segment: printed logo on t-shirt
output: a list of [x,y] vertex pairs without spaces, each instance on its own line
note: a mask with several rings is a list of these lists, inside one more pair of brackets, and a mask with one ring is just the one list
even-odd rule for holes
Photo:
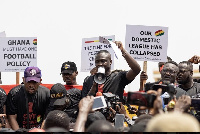
[[41,120],[41,115],[38,115],[37,118],[37,119],[38,124]]

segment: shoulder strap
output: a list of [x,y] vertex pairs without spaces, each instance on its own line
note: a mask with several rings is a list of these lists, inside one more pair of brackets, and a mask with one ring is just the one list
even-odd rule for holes
[[102,86],[104,92],[105,90],[105,89],[108,85],[108,84],[111,82],[107,80],[110,79],[111,79],[119,73],[120,72],[113,72],[108,76],[107,75],[106,80],[103,87]]

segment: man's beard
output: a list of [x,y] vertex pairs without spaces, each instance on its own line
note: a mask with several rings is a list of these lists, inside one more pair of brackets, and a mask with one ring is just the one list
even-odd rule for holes
[[169,80],[164,80],[162,82],[164,83],[161,83],[167,85],[171,83],[173,83]]
[[66,82],[66,85],[74,85],[76,81],[76,78],[72,79],[74,80],[67,81],[65,78],[64,82]]
[[190,77],[189,76],[184,80],[178,81],[179,84],[183,84],[183,85],[189,82],[190,81]]

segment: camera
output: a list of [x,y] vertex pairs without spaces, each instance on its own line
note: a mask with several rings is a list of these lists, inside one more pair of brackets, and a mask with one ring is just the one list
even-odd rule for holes
[[121,101],[120,100],[119,96],[111,93],[103,93],[103,95],[107,104],[107,107],[112,107],[115,111],[116,109],[117,104],[118,106],[117,102]]
[[[100,109],[100,111],[106,118],[107,119],[109,118],[112,113],[113,112],[109,110],[110,107],[114,110],[116,111],[116,108],[117,104],[120,108],[120,106],[117,102],[121,101],[120,100],[119,96],[111,93],[103,93],[103,95],[105,99],[107,106],[108,107]],[[110,119],[109,119],[112,123],[114,120],[114,118]]]
[[162,90],[162,94],[164,94],[166,92],[174,94],[176,94],[176,92],[175,88],[176,88],[174,84],[166,84],[168,85],[164,84],[160,84],[150,83],[146,83],[145,86],[145,92],[147,92],[149,90],[153,90],[157,91],[160,87]]
[[144,93],[145,92],[128,92],[128,95],[127,102],[132,105],[144,106],[149,107],[153,107],[153,104],[156,98],[156,95]]

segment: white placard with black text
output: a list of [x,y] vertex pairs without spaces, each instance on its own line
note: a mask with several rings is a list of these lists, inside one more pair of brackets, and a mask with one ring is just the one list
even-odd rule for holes
[[1,63],[0,67],[0,71],[3,72],[22,72],[29,66],[37,66],[37,38],[35,37],[4,37],[0,38],[0,63]]
[[[112,61],[111,70],[115,69],[114,68],[114,52],[111,46],[111,44],[104,44],[99,42],[99,37],[94,37],[92,38],[84,38],[82,39],[82,43],[81,60],[81,71],[84,72],[88,72],[94,68],[95,66],[95,56],[98,51],[102,50],[106,50],[110,52]],[[110,36],[101,36],[109,40],[110,41],[115,41],[115,36],[114,35]]]
[[168,37],[168,29],[167,27],[153,26],[132,25],[126,25],[126,34],[125,47],[126,49],[135,60],[144,61],[166,62],[167,61],[167,57]]

